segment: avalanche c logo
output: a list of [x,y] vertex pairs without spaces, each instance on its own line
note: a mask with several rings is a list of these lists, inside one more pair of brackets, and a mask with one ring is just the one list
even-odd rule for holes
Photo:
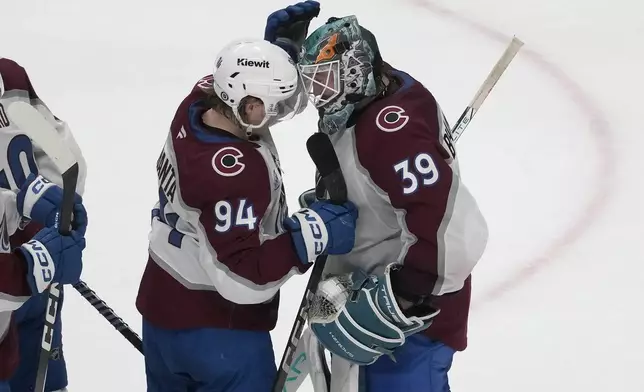
[[215,153],[212,159],[212,165],[215,171],[219,174],[226,177],[230,177],[238,175],[245,169],[245,164],[239,161],[244,156],[239,149],[232,147],[224,147]]
[[387,106],[380,111],[377,116],[376,120],[376,124],[379,129],[385,132],[395,132],[403,128],[407,124],[409,120],[409,116],[405,115],[405,111],[401,107],[395,106]]

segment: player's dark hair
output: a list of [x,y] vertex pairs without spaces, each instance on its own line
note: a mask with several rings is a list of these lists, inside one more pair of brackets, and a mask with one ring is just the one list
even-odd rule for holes
[[207,96],[205,102],[207,108],[215,110],[218,113],[222,115],[235,124],[240,126],[239,122],[235,116],[232,108],[225,103],[214,91],[207,91]]

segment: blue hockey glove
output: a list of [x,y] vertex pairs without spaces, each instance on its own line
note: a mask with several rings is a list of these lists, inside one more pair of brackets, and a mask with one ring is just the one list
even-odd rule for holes
[[34,295],[41,293],[47,289],[51,283],[68,284],[74,284],[79,281],[82,270],[82,252],[85,247],[85,239],[79,232],[71,231],[69,235],[63,235],[53,228],[46,227],[39,231],[32,239],[17,249],[24,257],[28,266],[27,280]]
[[[396,349],[404,344],[406,337],[424,330],[430,326],[433,319],[440,311],[430,306],[414,309],[413,315],[402,311],[393,292],[389,275],[395,266],[389,265],[382,276],[368,275],[360,271],[341,277],[335,277],[321,282],[310,312],[310,320],[311,328],[321,344],[332,353],[358,365],[368,365],[373,363],[383,354],[393,356]],[[322,304],[325,310],[316,309],[316,304]],[[329,313],[330,308],[333,315],[325,314],[320,317],[323,312]]]
[[282,48],[290,55],[294,62],[298,62],[300,49],[308,33],[308,28],[311,20],[319,15],[320,9],[320,4],[316,1],[308,0],[287,7],[274,12],[267,17],[264,39]]
[[[18,212],[24,217],[28,219],[33,220],[47,227],[53,227],[56,223],[57,215],[60,210],[63,199],[63,192],[62,188],[39,175],[30,174],[19,191],[17,197],[17,202]],[[83,205],[81,196],[76,194],[73,213],[72,230],[78,231],[80,235],[84,235],[87,227],[87,213]]]
[[285,220],[284,225],[290,232],[298,255],[301,261],[306,264],[314,261],[317,256],[324,254],[345,254],[350,252],[354,246],[356,221],[358,216],[358,211],[353,203],[347,202],[341,205],[337,205],[324,201],[319,201],[314,203],[308,208],[301,209]]

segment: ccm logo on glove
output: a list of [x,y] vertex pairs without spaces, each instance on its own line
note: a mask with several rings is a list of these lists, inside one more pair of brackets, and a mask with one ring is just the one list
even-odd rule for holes
[[33,266],[34,270],[33,275],[38,293],[42,293],[49,285],[53,278],[54,274],[54,266],[51,259],[51,256],[45,247],[41,242],[33,239],[21,246],[31,255],[31,256],[34,261]]
[[32,219],[32,211],[37,202],[41,198],[42,194],[55,185],[55,184],[45,178],[41,176],[37,176],[29,185],[29,191],[25,193],[24,198],[24,202],[22,203],[23,209],[23,215],[27,218]]
[[31,185],[31,189],[34,194],[38,194],[47,189],[46,186],[52,182],[50,181],[45,178],[41,176],[40,176],[36,178],[36,179]]
[[307,254],[308,260],[313,260],[325,250],[328,242],[328,235],[326,227],[320,215],[310,209],[306,208],[295,213],[294,216],[300,223],[302,237],[307,245]]

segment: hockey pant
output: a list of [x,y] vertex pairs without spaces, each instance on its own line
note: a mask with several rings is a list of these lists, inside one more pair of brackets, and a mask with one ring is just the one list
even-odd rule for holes
[[233,330],[213,328],[206,328],[182,330],[170,330],[159,328],[144,320],[143,325],[143,349],[145,356],[145,362],[148,392],[270,392],[276,373],[274,354],[269,332]]
[[316,392],[389,392],[394,391],[417,392],[449,392],[448,371],[450,370],[455,350],[439,342],[433,341],[421,334],[410,336],[404,345],[395,351],[395,362],[387,356],[382,356],[372,365],[360,367],[352,364],[339,357],[331,358],[330,376],[324,369],[326,361],[315,336],[306,329],[298,346],[285,388],[287,392],[297,391],[299,386],[309,373]]
[[[32,297],[15,312],[15,319],[18,329],[19,338],[20,362],[17,370],[9,382],[11,389],[6,389],[11,392],[33,392],[36,379],[40,354],[47,301],[47,292],[40,295]],[[61,318],[64,293],[63,287],[59,286],[61,290],[61,295],[54,327],[54,334],[45,387],[45,392],[51,392],[64,389],[68,384],[67,373],[62,344],[62,325]],[[3,388],[0,383],[0,392],[5,392]]]
[[[12,392],[8,382],[4,382],[0,381],[0,392]],[[59,390],[53,391],[51,392],[70,392],[65,388]],[[13,392],[17,392],[18,391],[13,391]]]

